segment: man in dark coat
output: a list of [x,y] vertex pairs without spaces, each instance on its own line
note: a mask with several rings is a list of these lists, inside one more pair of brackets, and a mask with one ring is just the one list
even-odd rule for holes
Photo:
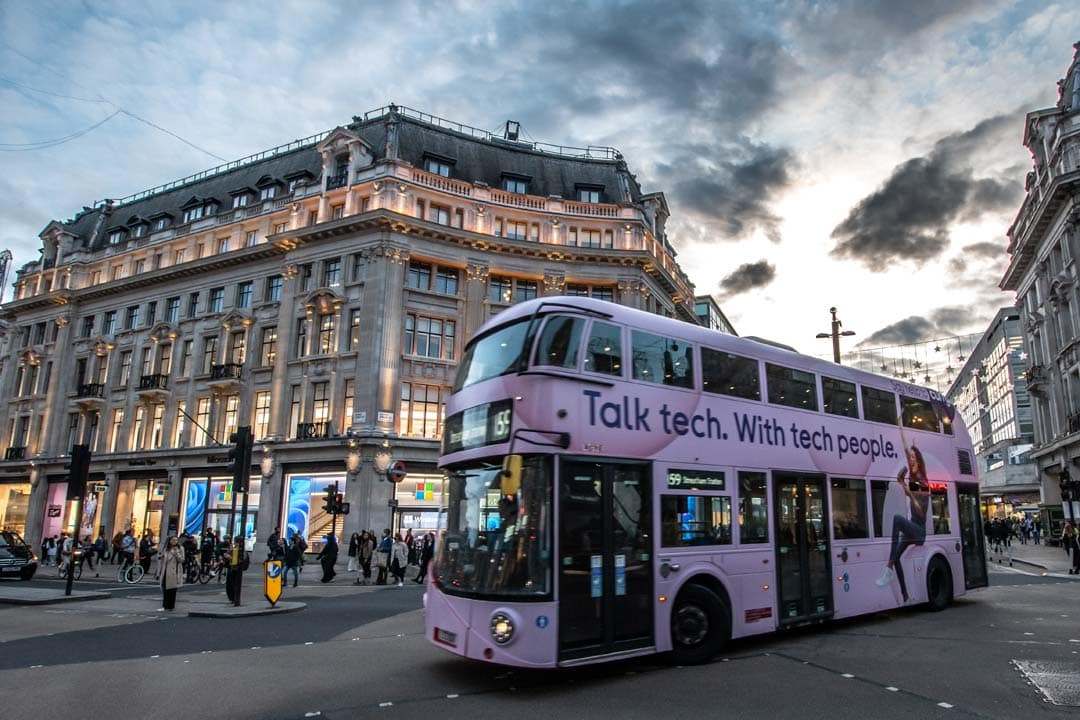
[[328,583],[332,581],[336,574],[334,567],[336,563],[338,555],[338,545],[336,538],[333,534],[328,534],[324,545],[318,555],[323,571],[321,582]]

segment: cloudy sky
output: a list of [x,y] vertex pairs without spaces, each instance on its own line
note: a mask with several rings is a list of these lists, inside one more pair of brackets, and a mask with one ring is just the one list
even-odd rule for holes
[[1053,105],[1080,34],[1080,3],[1015,0],[930,0],[595,2],[279,2],[275,3],[73,2],[0,0],[0,245],[14,252],[16,267],[38,255],[38,234],[51,219],[65,219],[97,199],[120,197],[261,150],[333,127],[390,101],[482,128],[497,129],[508,119],[520,120],[527,139],[570,145],[611,145],[621,150],[646,191],[664,191],[673,212],[668,233],[698,293],[714,293],[741,334],[768,337],[825,357],[830,344],[813,336],[829,329],[829,306],[856,335],[843,346],[881,347],[981,331],[996,309],[1013,299],[996,288],[1007,262],[1005,233],[1021,203],[1030,157],[1021,144],[1024,112]]

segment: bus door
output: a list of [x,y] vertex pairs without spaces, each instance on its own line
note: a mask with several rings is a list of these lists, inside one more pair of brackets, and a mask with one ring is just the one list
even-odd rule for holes
[[781,626],[828,618],[833,614],[828,507],[826,489],[827,483],[825,475],[774,473],[775,513],[777,566],[777,586],[779,621]]
[[600,656],[654,646],[653,631],[651,508],[651,464],[613,461],[563,460],[559,474],[559,612],[559,661]]
[[980,508],[978,485],[970,483],[956,483],[957,492],[962,552],[962,559],[966,589],[988,586],[988,577],[986,564],[983,527]]

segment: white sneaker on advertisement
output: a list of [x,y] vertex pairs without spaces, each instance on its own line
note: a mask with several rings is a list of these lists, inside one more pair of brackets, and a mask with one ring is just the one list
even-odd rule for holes
[[890,584],[895,575],[895,571],[887,566],[883,568],[883,569],[880,577],[874,583],[879,587],[884,587]]

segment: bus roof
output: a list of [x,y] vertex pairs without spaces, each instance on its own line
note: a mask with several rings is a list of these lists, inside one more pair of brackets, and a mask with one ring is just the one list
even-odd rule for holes
[[856,383],[885,389],[918,398],[931,398],[949,404],[941,393],[926,387],[799,353],[772,342],[727,334],[679,320],[593,298],[573,296],[550,296],[517,303],[504,310],[481,326],[469,342],[490,332],[496,328],[536,314],[573,314],[575,307],[587,314],[635,329],[757,359]]

